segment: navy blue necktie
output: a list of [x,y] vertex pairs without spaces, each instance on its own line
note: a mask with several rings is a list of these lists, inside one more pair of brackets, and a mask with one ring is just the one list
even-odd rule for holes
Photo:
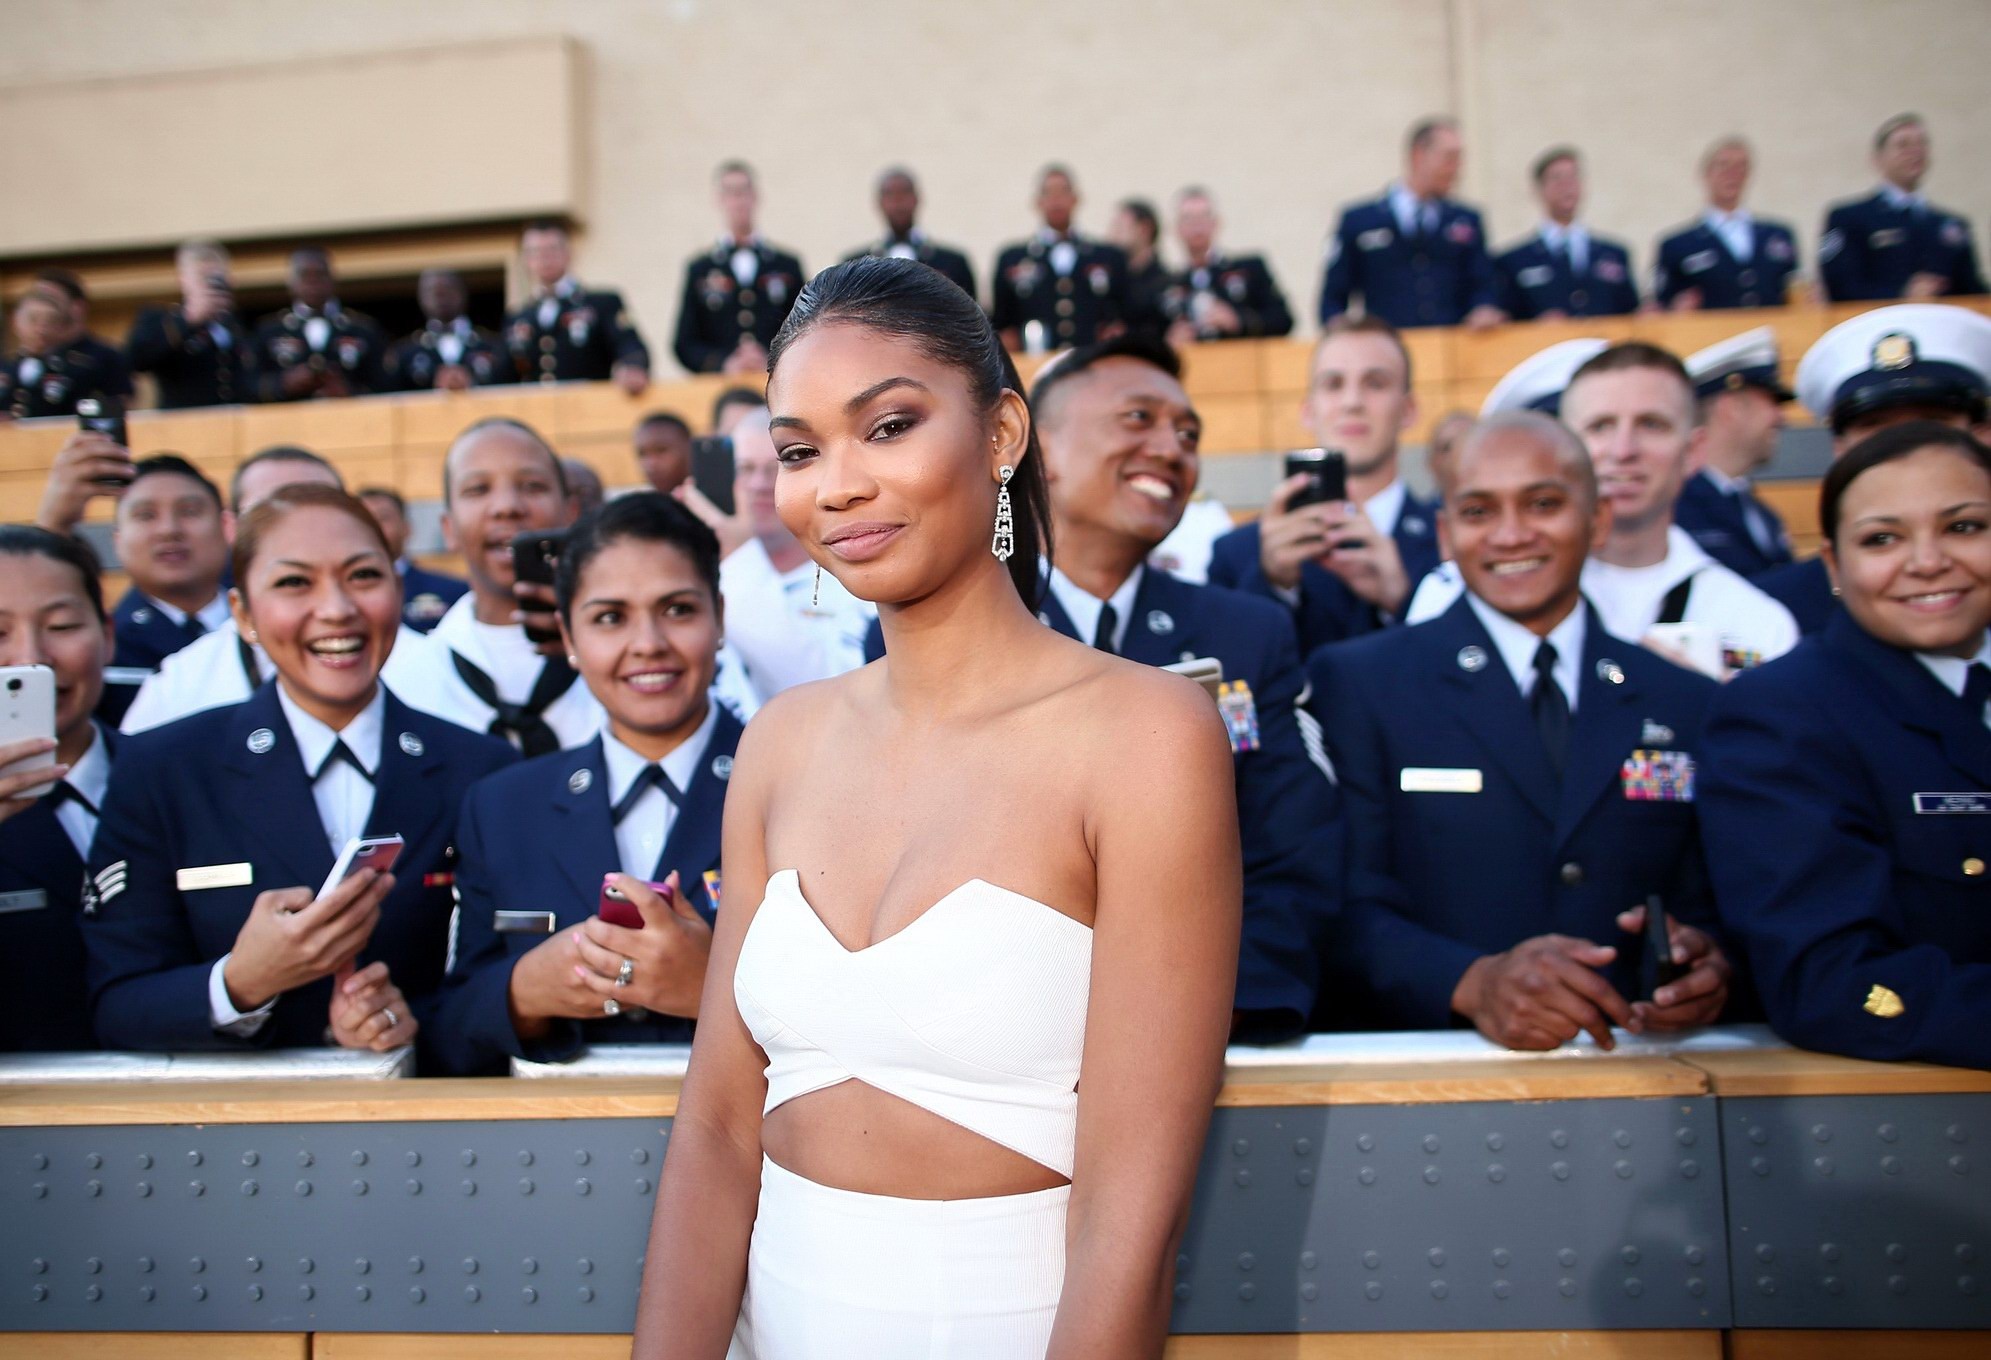
[[347,764],[369,783],[373,783],[373,776],[364,766],[348,746],[341,739],[336,741],[313,777],[314,783],[326,773],[334,763],[342,762]]
[[1962,693],[1963,701],[1971,715],[1980,722],[1986,722],[1986,706],[1991,703],[1991,666],[1981,662],[1974,662],[1967,668],[1965,684]]
[[682,793],[657,763],[649,763],[643,768],[611,810],[613,823],[618,825],[635,806],[645,792],[652,787],[660,789],[673,805],[681,808],[683,800]]
[[1117,612],[1109,602],[1102,605],[1093,643],[1094,648],[1115,654],[1116,650],[1114,639],[1117,626]]
[[1559,778],[1565,769],[1570,734],[1571,716],[1567,698],[1555,678],[1554,669],[1558,656],[1555,647],[1545,639],[1539,646],[1533,662],[1535,682],[1531,697],[1531,708],[1551,766]]

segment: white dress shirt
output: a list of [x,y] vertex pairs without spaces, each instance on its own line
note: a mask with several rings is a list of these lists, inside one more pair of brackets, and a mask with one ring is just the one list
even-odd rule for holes
[[1104,606],[1110,604],[1115,612],[1115,625],[1112,637],[1113,652],[1124,655],[1124,642],[1134,609],[1134,601],[1145,572],[1145,566],[1138,566],[1107,600],[1103,601],[1076,584],[1054,565],[1049,572],[1049,590],[1071,620],[1080,640],[1090,645],[1095,642]]
[[63,782],[86,802],[68,798],[55,810],[55,815],[80,857],[87,862],[99,817],[97,810],[102,807],[111,771],[111,760],[102,733],[93,722],[90,744],[73,765]]
[[1925,212],[1929,210],[1927,197],[1918,191],[1912,192],[1903,190],[1890,182],[1884,182],[1880,187],[1880,193],[1889,206],[1902,210]]
[[208,603],[191,614],[173,605],[146,594],[144,598],[151,607],[177,626],[183,627],[189,617],[197,618],[207,632],[214,632],[232,619],[232,612],[226,591],[219,591]]
[[1586,272],[1589,259],[1589,233],[1581,223],[1572,223],[1566,227],[1552,221],[1545,221],[1539,228],[1540,239],[1552,253],[1560,250],[1565,251],[1573,273],[1580,275]]
[[[1983,643],[1973,658],[1967,659],[1952,656],[1917,652],[1916,657],[1944,687],[1960,699],[1963,695],[1969,668],[1973,664],[1991,667],[1991,633],[1987,633]],[[1991,703],[1987,703],[1983,717],[1987,725],[1991,725]]]
[[541,296],[536,314],[539,328],[550,329],[559,317],[565,300],[577,290],[578,285],[572,274],[564,276]]
[[752,287],[757,278],[759,261],[757,246],[759,238],[754,235],[743,242],[735,241],[730,238],[721,238],[718,248],[728,251],[729,267],[739,287],[744,288]]
[[1563,692],[1572,715],[1577,709],[1580,687],[1582,655],[1586,637],[1586,605],[1581,601],[1543,638],[1468,591],[1466,599],[1490,637],[1524,699],[1531,700],[1538,677],[1533,662],[1544,640],[1555,649],[1556,659],[1552,669],[1553,678]]
[[1737,262],[1746,264],[1753,258],[1754,246],[1753,218],[1747,209],[1740,208],[1729,214],[1709,207],[1703,214],[1703,221],[1722,241],[1730,254]]
[[[323,828],[335,856],[349,840],[362,834],[373,804],[375,789],[370,777],[379,770],[384,719],[385,692],[378,684],[368,705],[337,732],[296,705],[280,684],[277,695],[308,779],[316,771],[311,788]],[[224,980],[224,968],[233,951],[217,959],[210,972],[208,992],[212,1027],[221,1032],[248,1038],[260,1030],[274,1009],[275,997],[250,1012],[240,1012],[229,997]],[[325,764],[335,742],[343,740],[368,773],[364,776],[342,760]]]
[[1391,185],[1388,192],[1388,201],[1403,236],[1415,236],[1434,232],[1438,224],[1439,208],[1435,201],[1420,199],[1399,180]]
[[[648,883],[682,809],[655,784],[646,789],[614,829],[621,872]],[[657,763],[681,795],[688,790],[701,765],[717,721],[720,706],[708,702],[706,718],[692,735]],[[618,805],[643,769],[652,762],[626,745],[604,727],[602,738],[610,807]]]
[[778,571],[762,542],[753,538],[724,558],[720,568],[721,593],[725,603],[727,648],[738,653],[755,690],[766,700],[794,685],[842,674],[864,665],[863,643],[876,607],[851,595],[829,571],[821,574],[819,598],[815,563],[806,560],[786,572]]

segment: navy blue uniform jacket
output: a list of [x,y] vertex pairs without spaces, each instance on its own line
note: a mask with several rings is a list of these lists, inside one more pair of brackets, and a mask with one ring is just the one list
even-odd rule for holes
[[1705,475],[1697,474],[1688,478],[1675,508],[1675,520],[1712,558],[1749,580],[1793,561],[1786,529],[1780,516],[1752,492],[1741,493],[1754,503],[1772,531],[1778,550],[1766,554],[1751,535],[1741,500],[1727,494]]
[[744,337],[751,336],[764,348],[771,343],[809,277],[796,255],[756,240],[757,270],[752,283],[741,286],[731,268],[732,247],[720,245],[689,260],[685,267],[674,346],[679,363],[690,373],[719,372]]
[[[493,928],[499,911],[553,912],[557,932],[597,914],[603,875],[620,870],[601,738],[581,746],[535,758],[485,778],[471,789],[462,816],[454,956],[437,1020],[436,1052],[447,1071],[458,1074],[503,1073],[511,1057],[553,1062],[573,1056],[584,1043],[688,1042],[693,1023],[670,1015],[555,1021],[545,1038],[528,1045],[519,1040],[508,1011],[509,981],[517,960],[552,933],[499,933]],[[720,867],[722,811],[730,765],[744,728],[723,708],[654,870],[642,876],[658,883],[675,869],[687,900],[710,921],[715,914],[702,874]]]
[[1655,292],[1658,303],[1669,307],[1679,294],[1689,289],[1700,289],[1703,309],[1778,307],[1785,304],[1788,278],[1799,267],[1795,239],[1788,226],[1759,218],[1753,218],[1753,256],[1745,263],[1736,259],[1713,228],[1698,220],[1660,241]]
[[[977,297],[976,283],[972,266],[967,257],[960,251],[934,243],[922,233],[916,233],[913,239],[903,242],[913,251],[913,258],[942,274],[957,285],[972,298]],[[867,257],[887,257],[892,246],[898,243],[888,235],[844,256],[844,262]]]
[[1551,252],[1538,233],[1496,257],[1495,264],[1500,284],[1500,305],[1514,320],[1532,320],[1551,310],[1573,317],[1620,315],[1637,311],[1639,299],[1627,248],[1613,241],[1590,234],[1584,269],[1579,273],[1563,255]]
[[134,587],[128,590],[113,609],[114,649],[96,714],[108,727],[118,726],[146,676],[158,669],[163,660],[198,638],[204,631],[190,631],[175,623]]
[[[1991,1069],[1991,878],[1991,730],[1911,655],[1873,639],[1841,610],[1823,631],[1775,662],[1737,677],[1715,700],[1709,724],[1703,794],[1710,863],[1722,919],[1746,952],[1772,1025],[1784,1039],[1807,1048],[1876,1060],[1915,1060]],[[1866,1009],[1876,985],[1894,993],[1903,1010],[1891,1018]]]
[[[1289,621],[1281,608],[1233,591],[1190,583],[1148,566],[1137,589],[1121,655],[1156,667],[1204,657],[1222,661],[1226,680],[1244,680],[1255,702],[1261,749],[1234,754],[1244,873],[1243,931],[1236,998],[1240,1036],[1259,1041],[1298,1034],[1313,1007],[1320,949],[1328,920],[1338,911],[1343,827],[1334,788],[1309,750],[1318,751],[1318,733],[1302,710],[1304,679]],[[1078,636],[1071,620],[1047,588],[1039,618],[1068,637]],[[882,655],[881,633],[874,621],[865,646],[868,658]]]
[[[272,680],[241,704],[209,710],[123,741],[90,860],[98,905],[85,922],[92,1008],[98,1033],[106,1047],[141,1051],[321,1046],[328,1023],[331,980],[322,979],[284,993],[252,1039],[218,1033],[211,1025],[207,984],[213,962],[230,951],[257,895],[270,889],[323,884],[335,858]],[[388,693],[369,835],[399,833],[407,841],[371,939],[358,957],[359,966],[382,959],[422,1023],[423,1050],[433,1037],[431,1001],[442,979],[447,945],[459,807],[471,782],[517,758],[509,745],[410,708]],[[242,886],[180,889],[178,871],[248,863],[253,880]],[[272,739],[259,755],[249,741],[261,729]]]
[[[1712,917],[1693,802],[1627,798],[1623,766],[1638,749],[1699,754],[1704,714],[1716,685],[1606,633],[1594,609],[1589,613],[1565,775],[1558,786],[1528,705],[1467,598],[1434,620],[1329,647],[1309,658],[1313,710],[1322,723],[1348,815],[1348,880],[1336,947],[1328,952],[1321,1022],[1352,1029],[1438,1029],[1456,1023],[1449,999],[1471,962],[1543,934],[1561,933],[1619,947],[1621,956],[1605,975],[1627,997],[1636,997],[1636,939],[1619,930],[1614,917],[1657,891],[1675,918],[1705,924]],[[1438,774],[1460,777],[1476,771],[1482,791],[1418,791]]]
[[[0,824],[0,1052],[85,1050],[96,1047],[90,1020],[81,921],[85,864],[56,816],[52,803],[45,797]],[[114,759],[118,737],[107,728],[99,728]]]
[[467,582],[458,578],[430,571],[410,561],[402,574],[404,600],[402,612],[402,620],[409,628],[425,633],[432,631],[448,608],[469,590]]
[[1974,295],[1988,291],[1977,263],[1968,222],[1960,216],[1931,206],[1917,209],[1892,204],[1880,191],[1865,198],[1836,204],[1830,209],[1820,243],[1821,277],[1833,301],[1901,299],[1910,276],[1924,271],[1947,279],[1947,295]]
[[1352,299],[1360,294],[1366,314],[1381,317],[1400,329],[1459,324],[1476,305],[1498,305],[1498,285],[1479,213],[1451,199],[1439,202],[1436,229],[1428,234],[1405,236],[1387,197],[1345,207],[1334,232],[1317,317],[1322,324],[1350,309]]
[[[1312,561],[1301,566],[1300,602],[1292,612],[1302,654],[1308,655],[1325,644],[1374,631],[1384,622],[1376,609],[1356,595],[1332,572]],[[1263,573],[1260,561],[1260,525],[1254,520],[1220,537],[1214,543],[1207,576],[1211,583],[1257,595],[1284,605]],[[1437,504],[1407,492],[1397,523],[1391,527],[1413,594],[1418,583],[1440,561],[1436,530]]]
[[1837,598],[1833,597],[1829,574],[1822,558],[1815,557],[1777,567],[1752,582],[1790,609],[1803,634],[1819,633],[1839,611]]
[[251,395],[245,352],[248,342],[242,321],[232,315],[221,319],[224,338],[218,339],[209,325],[188,325],[182,306],[142,308],[126,339],[126,358],[132,371],[152,373],[158,384],[160,409],[184,409],[246,401]]

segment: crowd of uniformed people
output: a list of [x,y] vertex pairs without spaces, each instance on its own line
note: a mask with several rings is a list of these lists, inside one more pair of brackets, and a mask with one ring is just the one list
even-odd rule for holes
[[[1407,133],[1402,172],[1377,198],[1347,205],[1329,234],[1315,315],[1322,324],[1354,309],[1402,328],[1779,305],[1800,294],[1834,300],[1915,300],[1985,293],[1969,221],[1928,201],[1921,188],[1931,163],[1930,132],[1919,115],[1899,114],[1875,131],[1871,153],[1879,187],[1828,207],[1809,277],[1790,226],[1755,214],[1746,202],[1754,152],[1742,137],[1722,137],[1699,160],[1705,202],[1692,219],[1657,238],[1650,281],[1642,289],[1625,245],[1594,233],[1582,218],[1585,162],[1574,146],[1549,147],[1528,169],[1542,216],[1526,234],[1495,250],[1479,211],[1453,197],[1464,155],[1458,124],[1447,117],[1422,120]],[[525,382],[612,381],[637,394],[650,382],[651,353],[620,293],[577,280],[567,228],[552,220],[527,226],[520,247],[528,294],[493,333],[469,320],[466,284],[450,269],[425,270],[415,289],[424,326],[398,340],[340,299],[330,253],[312,245],[292,251],[286,280],[291,305],[256,321],[236,314],[228,252],[215,242],[188,242],[176,256],[181,303],[140,312],[121,351],[90,334],[85,288],[69,271],[44,270],[13,310],[11,350],[0,367],[0,419],[72,414],[79,399],[130,396],[134,374],[150,374],[165,409]],[[1143,198],[1119,203],[1103,240],[1078,231],[1079,185],[1071,168],[1052,164],[1035,181],[1036,230],[998,252],[982,295],[967,255],[933,240],[919,224],[920,193],[912,171],[894,166],[875,182],[883,234],[851,253],[919,259],[982,299],[1009,348],[1039,354],[1129,331],[1173,343],[1289,334],[1294,314],[1262,255],[1230,249],[1210,190],[1186,186],[1172,198],[1173,262],[1163,260],[1161,215]],[[671,349],[686,372],[760,373],[769,344],[808,276],[799,258],[759,233],[759,188],[752,167],[735,159],[714,171],[719,236],[686,262]]]
[[[1623,250],[1581,228],[1578,157],[1552,151],[1533,167],[1547,222],[1514,252],[1489,256],[1478,216],[1447,198],[1459,162],[1456,128],[1437,120],[1413,131],[1403,180],[1345,215],[1330,250],[1302,422],[1345,461],[1346,491],[1323,502],[1299,471],[1242,527],[1198,501],[1200,418],[1180,379],[1180,343],[1289,331],[1293,318],[1261,258],[1221,252],[1209,193],[1188,189],[1174,203],[1185,268],[1160,265],[1153,209],[1124,204],[1112,247],[1074,234],[1075,181],[1055,166],[1037,184],[1043,230],[1003,252],[990,281],[991,321],[1015,350],[1057,349],[1028,394],[1049,477],[1053,554],[1040,568],[1042,622],[1128,659],[1205,676],[1233,748],[1246,891],[1234,1035],[1269,1042],[1313,1030],[1470,1028],[1518,1050],[1764,1018],[1794,1044],[1858,1056],[1991,1066],[1991,319],[1914,301],[1847,320],[1804,354],[1791,392],[1766,329],[1682,357],[1644,342],[1565,341],[1524,360],[1477,412],[1440,421],[1428,449],[1436,497],[1410,489],[1399,445],[1419,417],[1402,326],[1780,301],[1795,260],[1788,232],[1741,209],[1749,150],[1731,139],[1707,153],[1708,214],[1664,244],[1653,299],[1642,304]],[[724,881],[719,829],[734,750],[757,706],[782,689],[860,666],[883,650],[874,610],[819,573],[773,512],[777,461],[761,396],[744,386],[721,396],[709,427],[733,441],[732,503],[691,479],[691,424],[659,413],[633,431],[643,488],[602,501],[598,476],[516,419],[481,419],[454,438],[443,466],[443,534],[465,580],[411,564],[407,506],[392,488],[349,488],[333,463],[295,444],[261,449],[218,488],[190,461],[81,429],[56,458],[36,525],[0,526],[0,665],[53,673],[55,736],[0,744],[0,1050],[415,1047],[420,1072],[463,1075],[691,1033]],[[566,231],[546,223],[521,242],[533,292],[493,335],[467,323],[460,278],[423,275],[424,330],[395,344],[339,301],[324,251],[292,256],[292,309],[250,327],[232,314],[225,253],[200,243],[181,250],[182,305],[141,316],[127,352],[170,406],[547,379],[647,384],[650,356],[617,294],[575,281]],[[1927,131],[1903,118],[1876,137],[1883,192],[1835,210],[1820,253],[1835,298],[1981,292],[1966,228],[1917,199]],[[755,374],[805,272],[756,234],[753,172],[731,162],[716,177],[726,236],[687,265],[675,350],[687,369]],[[38,415],[125,361],[81,330],[81,301],[51,279],[16,309],[15,410]],[[1750,480],[1771,457],[1793,399],[1833,432],[1819,557],[1803,560]],[[917,259],[974,292],[969,261],[923,235],[912,175],[893,169],[877,182],[887,234],[861,251]],[[95,497],[114,498],[113,543],[131,589],[113,605],[77,527]],[[395,858],[333,872],[353,841],[398,836]]]

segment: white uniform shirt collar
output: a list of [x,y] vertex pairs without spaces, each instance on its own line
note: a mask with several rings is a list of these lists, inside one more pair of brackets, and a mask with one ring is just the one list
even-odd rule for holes
[[[657,763],[680,791],[687,790],[696,774],[717,722],[720,707],[708,699],[706,717],[690,737]],[[652,762],[623,743],[604,725],[601,734],[610,805],[619,802],[643,768]]]
[[54,814],[81,858],[87,861],[99,817],[92,809],[102,809],[111,773],[110,755],[101,731],[93,721],[90,744],[72,766],[63,782],[88,802],[88,807],[72,799],[62,802]]
[[1386,534],[1393,534],[1397,523],[1403,512],[1407,497],[1407,486],[1399,476],[1392,480],[1387,486],[1363,503],[1361,507],[1365,515],[1377,529]]
[[546,661],[517,625],[486,625],[475,619],[475,592],[468,592],[451,605],[429,635],[489,676],[500,698],[512,703],[523,703],[529,696]]
[[314,777],[323,765],[335,742],[343,741],[370,776],[376,774],[379,768],[384,720],[385,688],[376,683],[373,699],[340,730],[336,731],[298,706],[279,682],[277,693],[284,715],[299,749],[307,775]]
[[[212,632],[220,628],[233,617],[226,591],[218,591],[210,601],[191,615],[199,620],[207,631]],[[147,603],[156,611],[178,626],[183,626],[190,615],[178,607],[141,592]]]
[[1107,600],[1103,601],[1080,587],[1053,565],[1049,574],[1050,590],[1073,623],[1080,641],[1091,644],[1095,639],[1104,605],[1111,604],[1115,611],[1116,623],[1112,642],[1115,653],[1124,652],[1124,642],[1133,611],[1133,604],[1145,572],[1145,565],[1137,567]]
[[1534,659],[1544,640],[1553,646],[1557,655],[1552,672],[1573,713],[1578,703],[1583,652],[1586,639],[1586,605],[1582,600],[1544,639],[1468,591],[1465,598],[1485,629],[1524,698],[1531,697],[1536,680]]
[[1708,463],[1700,469],[1700,473],[1719,491],[1725,494],[1744,495],[1751,491],[1751,482],[1745,477],[1739,478],[1731,476]]
[[1899,209],[1924,209],[1928,206],[1926,196],[1918,191],[1912,192],[1904,190],[1890,182],[1883,182],[1879,191],[1889,206]]
[[1915,653],[1917,659],[1951,693],[1961,698],[1966,684],[1968,669],[1973,663],[1991,666],[1991,633],[1987,633],[1985,639],[1974,657],[1967,659],[1949,655],[1941,655],[1919,652]]
[[1439,200],[1419,199],[1400,179],[1389,186],[1387,197],[1393,216],[1404,235],[1418,235],[1420,228],[1420,218],[1429,216],[1434,225],[1439,209]]
[[[646,881],[655,872],[665,846],[682,811],[660,788],[653,786],[646,790],[613,828],[621,871]],[[709,745],[720,707],[708,699],[706,717],[694,733],[657,764],[682,796],[688,790]],[[619,803],[649,761],[613,736],[605,724],[601,733],[610,807]]]

